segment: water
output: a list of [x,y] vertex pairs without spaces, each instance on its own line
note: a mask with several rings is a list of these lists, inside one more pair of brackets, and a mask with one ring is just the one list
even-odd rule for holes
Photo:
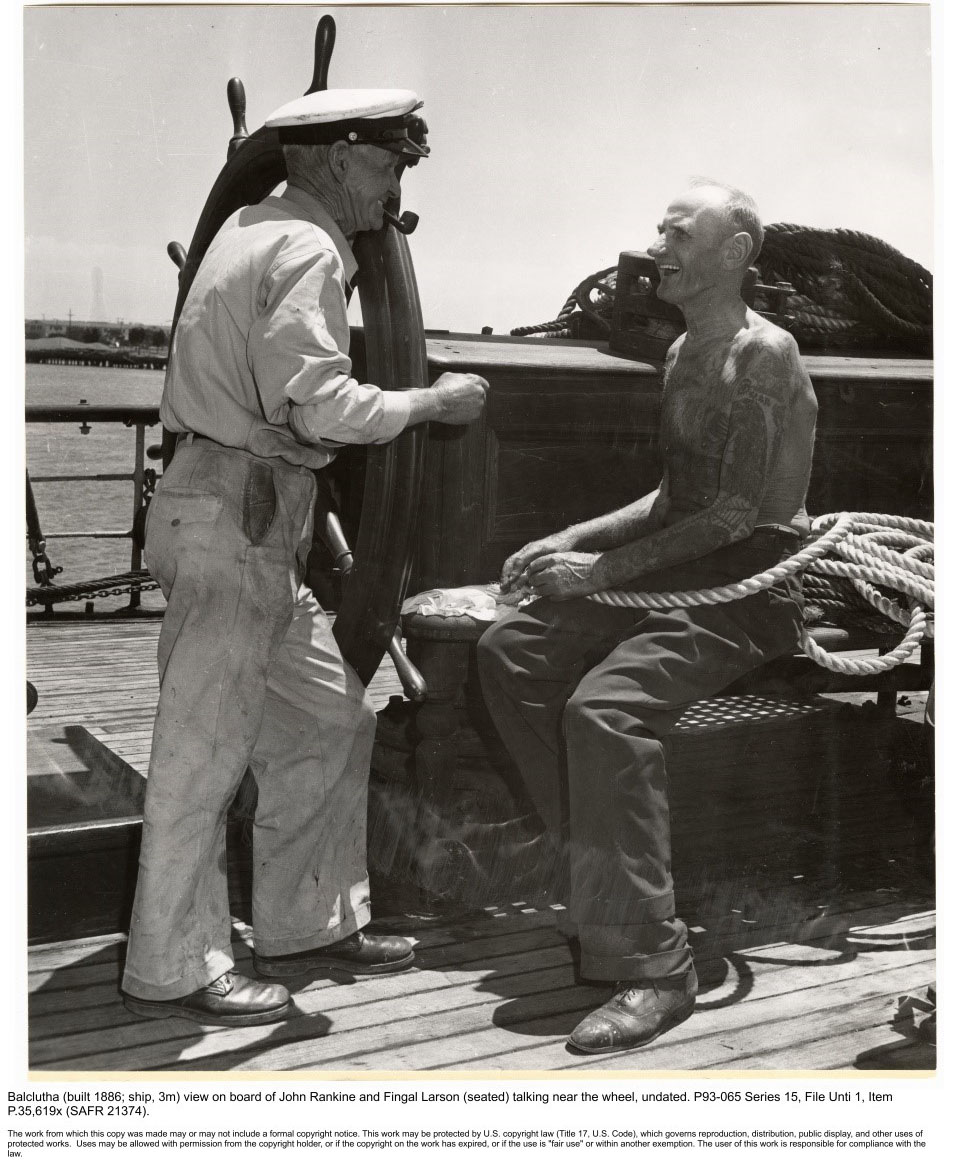
[[138,406],[158,406],[162,392],[164,373],[145,369],[120,368],[78,367],[49,364],[26,364],[25,368],[26,376],[26,399],[28,404],[50,404],[65,405],[78,404],[82,398],[93,404],[134,404]]
[[[65,568],[57,582],[66,583],[129,570],[131,550],[130,540],[60,539],[48,537],[54,532],[129,529],[133,513],[133,482],[33,483],[42,529],[48,535],[47,550],[52,562]],[[26,425],[26,453],[31,479],[48,475],[133,473],[135,430],[118,423],[92,423],[89,434],[81,434],[79,423]],[[165,373],[145,370],[26,364],[26,400],[28,405],[78,405],[82,399],[93,405],[115,405],[158,406]],[[160,443],[160,426],[146,430],[146,445]],[[33,583],[29,553],[26,549],[26,583]],[[121,598],[113,598],[102,606],[111,609],[123,603]],[[147,461],[147,465],[159,468],[159,463]]]

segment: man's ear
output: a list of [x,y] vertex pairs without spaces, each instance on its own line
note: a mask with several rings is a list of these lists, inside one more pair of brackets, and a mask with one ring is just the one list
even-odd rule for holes
[[738,269],[745,266],[753,247],[752,235],[745,231],[740,231],[726,239],[724,253],[724,267],[730,269]]
[[350,153],[350,146],[344,139],[331,144],[327,157],[327,161],[333,178],[340,182],[345,178],[348,171],[348,164]]

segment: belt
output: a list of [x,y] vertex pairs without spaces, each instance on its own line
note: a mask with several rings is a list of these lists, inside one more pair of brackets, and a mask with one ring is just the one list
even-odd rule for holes
[[798,551],[802,543],[802,537],[794,528],[779,524],[763,524],[756,527],[750,536],[742,541],[745,545],[762,548],[785,547],[790,548],[794,551]]
[[213,446],[232,457],[238,457],[247,461],[267,465],[283,474],[292,472],[300,476],[308,476],[315,481],[314,472],[310,467],[293,463],[279,456],[266,456],[252,453],[245,449],[225,444],[202,434],[191,431],[177,434],[178,446],[202,443],[206,446]]

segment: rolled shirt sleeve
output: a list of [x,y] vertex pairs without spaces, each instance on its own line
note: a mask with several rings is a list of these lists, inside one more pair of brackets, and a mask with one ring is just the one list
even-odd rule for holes
[[302,443],[326,445],[384,443],[396,437],[406,425],[410,409],[409,397],[401,392],[382,390],[374,385],[358,383],[351,375],[351,361],[347,352],[349,334],[343,265],[333,250],[312,248],[291,256],[281,257],[264,277],[260,291],[258,313],[248,337],[248,359],[264,415],[271,424],[286,424]]

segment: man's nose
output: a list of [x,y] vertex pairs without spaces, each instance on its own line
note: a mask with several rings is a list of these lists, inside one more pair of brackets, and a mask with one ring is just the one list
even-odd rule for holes
[[665,248],[665,240],[663,234],[659,234],[654,240],[654,242],[648,247],[647,251],[650,256],[655,257],[663,253]]

